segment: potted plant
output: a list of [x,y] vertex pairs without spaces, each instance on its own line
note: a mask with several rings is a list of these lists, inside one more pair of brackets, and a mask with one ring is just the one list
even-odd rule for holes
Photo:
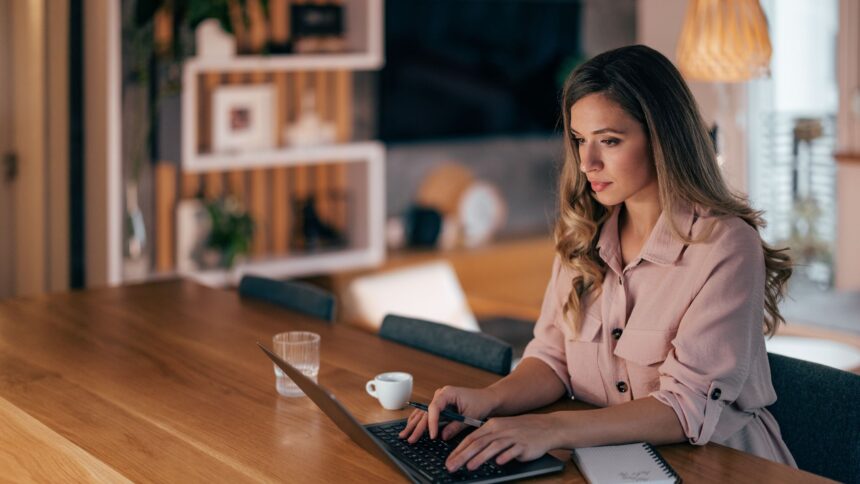
[[237,258],[246,255],[249,251],[254,229],[253,219],[235,198],[227,197],[204,202],[204,205],[209,216],[210,230],[205,245],[208,253],[203,256],[209,265],[227,269],[231,268],[235,263]]

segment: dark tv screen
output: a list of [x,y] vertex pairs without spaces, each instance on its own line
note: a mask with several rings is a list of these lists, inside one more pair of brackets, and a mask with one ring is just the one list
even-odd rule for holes
[[379,87],[379,136],[383,141],[390,142],[517,134],[550,133],[559,131],[559,97],[564,77],[581,57],[580,1],[570,0],[389,0],[385,5],[385,35],[386,63],[381,72]]

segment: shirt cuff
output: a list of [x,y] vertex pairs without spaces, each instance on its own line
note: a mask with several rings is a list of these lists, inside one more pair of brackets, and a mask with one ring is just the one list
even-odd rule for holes
[[650,394],[655,399],[671,407],[675,412],[686,436],[691,444],[698,445],[706,445],[712,438],[723,410],[730,395],[725,395],[723,389],[727,387],[721,382],[715,380],[710,385],[706,395],[688,388],[671,377],[661,376],[660,381],[661,389]]

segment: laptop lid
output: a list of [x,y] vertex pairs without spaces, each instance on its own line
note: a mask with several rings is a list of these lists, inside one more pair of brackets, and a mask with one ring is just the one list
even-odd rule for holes
[[412,482],[418,482],[407,467],[393,456],[372,437],[370,433],[366,430],[336,398],[331,392],[314,382],[288,363],[273,353],[257,341],[257,344],[270,359],[295,382],[298,387],[352,440],[362,448],[381,461],[387,464],[395,470],[400,472],[409,477]]

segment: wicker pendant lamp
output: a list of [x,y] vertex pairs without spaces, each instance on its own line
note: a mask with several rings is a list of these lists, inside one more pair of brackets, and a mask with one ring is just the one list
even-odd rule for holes
[[677,54],[680,69],[687,79],[704,81],[723,82],[740,82],[768,74],[772,50],[769,38],[767,20],[758,0],[689,0],[689,6],[678,45]]

